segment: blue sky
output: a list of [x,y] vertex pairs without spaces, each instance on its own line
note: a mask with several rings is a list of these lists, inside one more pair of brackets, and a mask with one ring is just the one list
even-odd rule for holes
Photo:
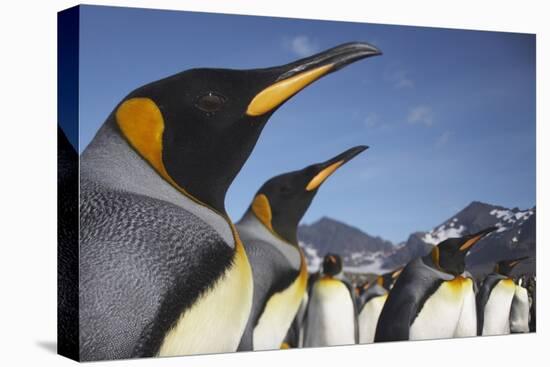
[[234,220],[240,218],[258,187],[271,176],[327,159],[354,145],[365,144],[371,148],[337,171],[323,186],[303,220],[308,223],[329,216],[395,242],[404,240],[414,231],[431,229],[474,200],[510,207],[526,208],[535,205],[535,35],[338,22],[85,6],[81,11],[80,90],[80,147],[82,151],[117,103],[130,91],[144,84],[193,67],[253,68],[279,65],[348,41],[367,41],[379,47],[385,54],[352,65],[319,81],[289,101],[272,116],[250,158],[229,190],[226,201],[228,212]]

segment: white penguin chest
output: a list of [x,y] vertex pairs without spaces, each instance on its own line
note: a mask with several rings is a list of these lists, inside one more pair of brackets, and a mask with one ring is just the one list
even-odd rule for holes
[[359,331],[359,341],[361,344],[368,343],[373,343],[376,331],[376,328],[380,314],[387,298],[387,294],[375,297],[374,297],[365,304],[358,317]]
[[228,352],[236,351],[244,331],[251,310],[253,285],[252,280],[252,272],[242,245],[238,244],[234,264],[217,282],[210,291],[201,296],[192,306],[182,314],[176,324],[165,336],[157,356],[171,356]]
[[520,333],[529,332],[529,302],[527,290],[523,287],[519,285],[516,285],[514,297],[512,302],[510,318],[510,331],[514,333]]
[[473,290],[472,280],[468,278],[464,278],[460,276],[450,281],[444,281],[439,287],[425,302],[422,308],[410,328],[409,337],[410,340],[417,340],[443,338],[448,338],[460,336],[475,336],[477,317],[476,319],[475,296]]
[[268,350],[279,349],[299,309],[305,293],[307,282],[307,271],[305,266],[301,271],[297,279],[285,290],[272,296],[267,303],[258,323],[253,332],[253,346],[254,350]]
[[355,344],[355,331],[354,308],[353,302],[348,289],[340,280],[329,278],[319,280],[315,283],[309,303],[307,317],[307,330],[305,338],[305,346],[310,347]]
[[484,317],[482,335],[497,335],[508,334],[510,331],[510,314],[512,302],[516,289],[515,283],[510,279],[502,279],[493,288],[486,303],[484,311]]

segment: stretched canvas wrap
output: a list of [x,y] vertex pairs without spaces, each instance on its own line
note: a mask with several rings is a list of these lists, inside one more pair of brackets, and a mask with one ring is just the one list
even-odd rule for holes
[[535,35],[510,33],[112,7],[78,6],[58,13],[58,353],[80,361],[88,361],[314,347],[532,332],[536,331],[535,69]]

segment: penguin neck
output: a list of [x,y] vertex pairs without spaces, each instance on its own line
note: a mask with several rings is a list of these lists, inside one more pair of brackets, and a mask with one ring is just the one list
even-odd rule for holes
[[495,267],[494,272],[495,273],[503,276],[509,278],[511,278],[512,269],[506,267],[499,264],[498,263]]
[[439,264],[439,250],[436,245],[428,254],[422,257],[422,260],[424,264],[437,270],[440,271],[445,272],[441,268]]
[[457,276],[448,272],[439,265],[438,255],[438,248],[434,247],[430,253],[422,257],[421,259],[424,264],[435,271],[440,274],[444,274],[444,278],[447,280],[456,278]]
[[325,279],[334,279],[343,281],[345,278],[344,271],[342,270],[335,274],[331,274],[322,272],[322,278]]
[[297,244],[293,244],[285,240],[281,237],[275,234],[262,223],[253,212],[249,209],[236,224],[238,230],[242,237],[247,238],[253,238],[269,244],[271,245],[284,255],[288,260],[294,269],[299,270],[302,265],[302,252]]
[[161,177],[127,142],[121,135],[120,131],[114,122],[114,118],[109,118],[97,133],[95,137],[81,155],[81,177],[89,180],[108,188],[137,194],[165,201],[178,206],[195,215],[211,226],[229,246],[235,247],[235,240],[231,222],[226,213],[220,213],[188,196]]
[[256,213],[251,206],[247,210],[247,211],[241,220],[248,216],[253,216],[256,220],[258,222],[268,231],[272,234],[272,236],[276,237],[280,240],[294,247],[299,248],[297,237],[297,225],[295,225],[292,231],[287,230],[287,235],[285,236],[277,232],[273,226],[271,217],[267,218],[263,218]]
[[372,291],[372,292],[379,293],[387,293],[388,291],[389,290],[385,287],[376,283],[375,283],[368,289]]

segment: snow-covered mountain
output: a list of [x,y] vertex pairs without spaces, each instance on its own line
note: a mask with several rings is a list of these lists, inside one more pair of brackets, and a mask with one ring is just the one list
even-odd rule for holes
[[354,272],[375,272],[379,271],[385,257],[389,255],[395,251],[395,247],[391,242],[378,237],[371,236],[356,228],[330,218],[324,217],[318,221],[309,225],[301,225],[298,230],[298,236],[300,244],[304,250],[310,271],[316,271],[319,267],[325,254],[329,252],[337,253],[342,256],[346,270]]
[[530,256],[529,260],[518,266],[517,272],[535,273],[536,231],[536,208],[521,210],[517,208],[511,209],[475,201],[462,210],[428,232],[414,232],[405,242],[395,245],[386,240],[368,235],[358,229],[329,218],[324,218],[310,225],[301,225],[298,232],[300,242],[305,252],[311,272],[317,270],[326,252],[337,252],[343,257],[346,270],[353,272],[380,272],[392,270],[405,264],[412,259],[427,254],[434,245],[450,237],[456,237],[475,232],[493,225],[500,228],[480,241],[472,250],[467,258],[467,266],[470,271],[481,274],[490,271],[496,260],[524,256]]

